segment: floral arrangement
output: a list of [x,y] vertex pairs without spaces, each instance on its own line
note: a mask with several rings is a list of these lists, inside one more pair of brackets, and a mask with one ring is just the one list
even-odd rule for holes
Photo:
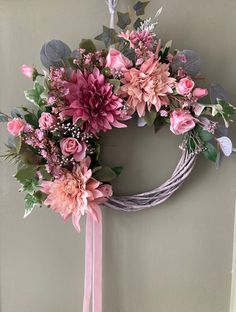
[[6,122],[9,135],[6,152],[3,156],[18,163],[15,178],[22,184],[21,191],[25,191],[25,216],[29,215],[35,206],[44,204],[61,215],[64,220],[71,218],[74,226],[78,230],[81,215],[88,214],[98,222],[97,208],[112,196],[111,180],[122,172],[121,166],[108,167],[100,162],[100,139],[103,133],[114,129],[127,127],[127,120],[134,118],[139,126],[153,126],[156,132],[161,125],[168,125],[173,135],[183,135],[183,141],[180,148],[191,154],[202,154],[210,160],[219,164],[222,154],[229,156],[233,151],[232,143],[227,136],[227,131],[232,115],[236,114],[236,108],[231,105],[223,88],[216,84],[208,86],[205,78],[200,75],[200,67],[201,61],[197,53],[191,50],[171,50],[171,41],[164,45],[154,30],[158,22],[160,9],[154,18],[142,19],[147,2],[138,1],[131,12],[124,13],[118,12],[118,20],[117,24],[121,31],[117,32],[112,28],[103,26],[103,32],[94,39],[104,41],[105,49],[97,50],[92,40],[83,38],[78,49],[72,52],[66,44],[59,40],[53,40],[44,44],[40,53],[41,60],[46,69],[39,72],[34,66],[22,65],[22,74],[34,81],[33,89],[24,92],[26,99],[34,105],[14,109],[10,115],[0,112],[0,122]]

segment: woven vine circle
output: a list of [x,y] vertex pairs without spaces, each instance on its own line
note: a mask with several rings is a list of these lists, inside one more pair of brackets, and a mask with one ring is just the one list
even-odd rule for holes
[[162,203],[166,200],[180,187],[191,172],[195,164],[196,159],[196,155],[192,154],[189,154],[187,150],[184,150],[182,154],[181,158],[172,175],[169,179],[160,186],[150,191],[129,196],[114,196],[110,198],[108,202],[104,203],[104,206],[118,210],[129,212],[133,212],[156,206],[157,205]]

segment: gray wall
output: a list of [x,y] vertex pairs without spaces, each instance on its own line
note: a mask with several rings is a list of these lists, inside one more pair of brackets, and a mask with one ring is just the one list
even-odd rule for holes
[[[200,157],[193,173],[182,188],[169,200],[159,207],[135,214],[120,213],[106,209],[102,212],[104,216],[104,312],[228,312],[229,305],[236,176],[235,156],[225,160],[220,170],[216,170],[213,164]],[[65,226],[60,217],[46,208],[35,210],[29,218],[23,220],[23,195],[17,192],[19,186],[12,177],[14,170],[10,165],[1,163],[0,188],[1,199],[0,218],[1,233],[0,266],[0,311],[5,312],[74,312],[82,310],[84,262],[84,222],[80,236],[74,231],[69,221]],[[72,47],[77,47],[80,39],[97,35],[103,23],[108,24],[108,15],[103,0],[0,0],[0,108],[9,112],[14,106],[25,103],[22,90],[32,87],[31,83],[20,75],[20,65],[24,63],[39,65],[39,51],[43,42],[53,38],[62,39]],[[157,32],[165,41],[172,39],[177,48],[192,48],[199,52],[204,60],[203,74],[211,81],[217,81],[228,89],[233,103],[236,104],[235,75],[236,71],[235,52],[236,0],[161,0],[152,2],[146,13],[153,15],[159,7],[164,6]],[[152,129],[138,129],[131,123],[129,129],[114,131],[105,138],[104,158],[110,163],[123,165],[126,169],[113,185],[116,193],[130,193],[147,190],[158,185],[168,177],[175,166],[180,155],[178,148],[179,139],[165,129],[154,135]],[[134,1],[120,0],[119,9],[124,11],[128,3],[133,5]],[[2,152],[6,132],[2,126],[0,139]]]

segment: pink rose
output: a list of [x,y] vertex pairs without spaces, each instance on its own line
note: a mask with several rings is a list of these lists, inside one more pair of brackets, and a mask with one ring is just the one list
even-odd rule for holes
[[186,78],[182,78],[177,84],[176,87],[176,91],[177,89],[178,94],[183,95],[189,94],[192,90],[194,87],[194,81],[191,79],[187,77]]
[[208,90],[204,88],[195,88],[193,91],[193,96],[199,98],[206,96],[208,94]]
[[35,69],[31,66],[30,66],[23,64],[21,67],[21,73],[24,75],[28,78],[32,79],[33,75]]
[[39,125],[42,130],[46,130],[50,129],[54,124],[55,126],[56,121],[56,117],[49,113],[43,112],[41,115],[40,119],[39,117]]
[[8,131],[14,136],[16,136],[20,135],[23,131],[25,127],[26,124],[25,121],[20,118],[13,118],[12,120],[8,122],[7,127]]
[[188,110],[180,109],[176,109],[170,113],[170,129],[173,133],[177,135],[185,133],[194,128],[196,123],[194,118]]
[[71,137],[69,138],[65,138],[60,141],[60,147],[63,155],[67,157],[73,155],[75,161],[80,161],[85,158],[86,154],[87,146],[84,141],[80,142],[76,139]]
[[119,51],[113,48],[110,48],[106,60],[106,67],[108,67],[112,70],[117,71],[121,71],[127,68],[132,66],[132,62]]

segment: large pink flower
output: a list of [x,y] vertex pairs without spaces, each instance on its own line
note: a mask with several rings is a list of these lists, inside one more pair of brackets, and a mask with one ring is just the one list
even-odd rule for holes
[[172,93],[172,88],[176,79],[170,77],[169,66],[168,64],[163,64],[151,57],[151,58],[144,62],[140,68],[141,69],[132,68],[124,73],[124,77],[122,80],[123,85],[120,90],[123,95],[128,97],[128,101],[129,105],[135,109],[140,117],[145,115],[145,111],[146,107],[150,111],[153,104],[155,107],[156,111],[159,111],[162,105],[166,105],[169,104],[167,94]]
[[96,135],[99,131],[106,131],[112,129],[112,126],[120,128],[127,127],[118,121],[123,119],[121,109],[123,105],[122,103],[122,99],[113,93],[113,86],[105,80],[105,76],[100,73],[99,69],[95,68],[92,73],[77,71],[72,73],[71,81],[65,83],[65,87],[69,90],[69,94],[65,96],[68,105],[62,113],[62,116],[73,116],[73,123],[76,123],[79,119],[85,122],[81,125],[87,131]]
[[86,159],[82,160],[80,164],[75,166],[72,172],[66,171],[58,178],[53,181],[44,181],[41,186],[41,191],[47,195],[47,197],[43,204],[50,206],[55,212],[60,213],[62,217],[66,220],[71,216],[74,227],[79,231],[80,230],[79,223],[80,217],[86,213],[90,214],[96,221],[99,221],[97,217],[97,211],[98,205],[106,201],[108,197],[112,195],[111,186],[106,185],[106,188],[98,181],[92,178],[92,172],[89,168],[90,163],[90,159],[88,156]]

